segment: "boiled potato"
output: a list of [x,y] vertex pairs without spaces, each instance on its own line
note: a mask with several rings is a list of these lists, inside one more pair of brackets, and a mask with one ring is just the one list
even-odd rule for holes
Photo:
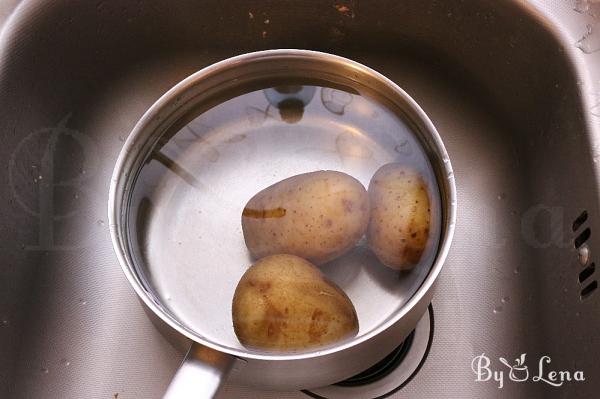
[[295,350],[319,347],[356,336],[358,329],[358,320],[353,304],[342,290],[329,280],[311,263],[295,255],[272,255],[258,261],[247,270],[239,282],[234,295],[232,307],[233,324],[235,333],[242,344],[247,347],[270,350]]
[[347,174],[335,171],[319,171],[294,176],[279,182],[259,192],[246,204],[242,217],[242,225],[245,242],[252,256],[257,259],[265,256],[284,253],[300,256],[316,264],[322,264],[339,256],[353,247],[366,231],[369,219],[369,200],[367,192],[360,182]]
[[430,202],[428,188],[421,174],[417,171],[408,166],[396,163],[383,165],[373,176],[369,185],[369,192],[371,208],[371,213],[367,236],[368,245],[382,263],[391,268],[399,270],[409,270],[419,262],[426,247],[429,237],[431,217]]

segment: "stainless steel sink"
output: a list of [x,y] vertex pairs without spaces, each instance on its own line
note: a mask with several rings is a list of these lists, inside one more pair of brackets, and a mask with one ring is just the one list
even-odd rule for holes
[[[128,284],[113,253],[106,218],[107,195],[111,172],[122,142],[145,110],[167,89],[196,70],[228,56],[265,48],[308,48],[348,56],[387,75],[412,95],[431,117],[446,144],[454,166],[458,195],[458,215],[455,240],[433,302],[435,325],[429,354],[419,373],[392,398],[591,398],[600,390],[599,371],[600,292],[593,287],[599,272],[590,273],[600,247],[598,157],[600,127],[596,124],[588,86],[595,72],[584,68],[583,53],[567,39],[567,34],[530,3],[519,1],[470,0],[336,1],[181,1],[174,4],[157,1],[99,1],[81,2],[24,0],[17,5],[6,1],[2,15],[8,15],[0,35],[1,182],[0,235],[0,398],[159,398],[183,357],[155,330]],[[503,369],[498,357],[513,359],[526,352],[531,373],[537,374],[539,358],[547,354],[552,360],[545,370],[583,370],[586,380],[554,387],[542,381],[514,382],[475,381],[471,360],[485,352],[497,370]],[[240,398],[303,398],[302,392],[270,393],[229,384],[221,396]]]

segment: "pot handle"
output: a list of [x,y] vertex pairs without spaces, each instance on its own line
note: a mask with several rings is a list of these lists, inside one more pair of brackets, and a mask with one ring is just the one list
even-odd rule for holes
[[230,371],[235,359],[233,356],[209,348],[193,342],[184,360],[170,384],[162,399],[206,399],[215,397]]

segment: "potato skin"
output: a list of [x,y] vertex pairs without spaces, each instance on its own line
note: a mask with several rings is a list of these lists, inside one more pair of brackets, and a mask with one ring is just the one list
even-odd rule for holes
[[353,247],[366,231],[369,220],[369,198],[366,190],[358,180],[344,173],[335,171],[318,171],[299,175],[285,179],[259,192],[246,204],[242,217],[242,226],[245,242],[252,256],[257,259],[270,255],[283,253],[300,256],[316,264],[325,263],[341,255]]
[[314,348],[334,343],[355,336],[358,331],[358,320],[353,304],[343,291],[333,283],[326,279],[322,273],[308,261],[293,255],[273,255],[260,260],[248,269],[239,282],[233,298],[232,313],[235,334],[243,345],[250,348],[287,351]]
[[378,170],[372,178],[369,185],[369,192],[371,208],[371,215],[367,235],[368,245],[382,263],[390,268],[400,270],[410,270],[419,262],[425,250],[429,238],[431,218],[429,191],[425,181],[419,172],[408,166],[397,163],[386,164]]

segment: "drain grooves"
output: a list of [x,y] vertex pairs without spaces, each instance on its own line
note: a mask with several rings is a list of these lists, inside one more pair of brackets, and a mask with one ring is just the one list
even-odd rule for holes
[[[578,251],[579,263],[585,268],[579,272],[578,280],[581,285],[586,284],[580,291],[580,302],[586,300],[598,289],[598,283],[597,278],[587,284],[588,279],[591,279],[595,272],[596,267],[594,262],[588,263],[590,259],[590,250],[586,243],[591,236],[591,231],[590,227],[587,227],[574,239],[573,244]],[[588,218],[588,212],[584,210],[573,223],[572,228],[574,233],[576,233],[578,229],[583,228]]]

